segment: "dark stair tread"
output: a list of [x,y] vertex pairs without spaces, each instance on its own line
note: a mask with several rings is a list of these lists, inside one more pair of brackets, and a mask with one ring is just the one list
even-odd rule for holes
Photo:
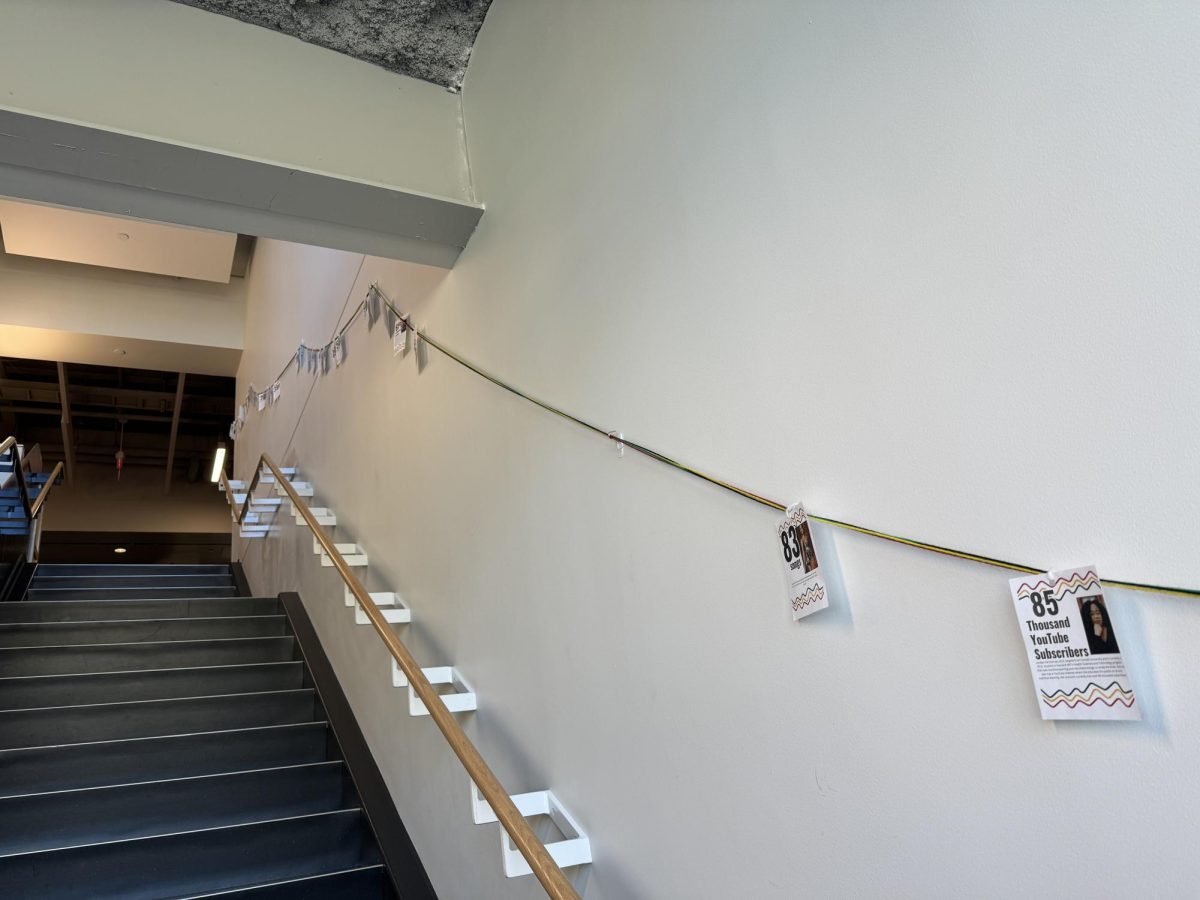
[[0,855],[54,849],[292,817],[308,814],[360,808],[340,760],[302,765],[217,774],[0,798]]
[[124,620],[144,618],[184,618],[227,617],[280,614],[283,608],[276,597],[225,597],[221,598],[170,598],[102,600],[80,600],[26,601],[0,604],[0,623],[74,622],[105,620]]
[[317,701],[313,688],[293,690],[178,699],[152,700],[6,711],[0,713],[0,749],[12,749],[144,737],[188,734],[248,727],[299,723],[317,718]]
[[188,734],[112,740],[46,747],[0,750],[0,797],[203,775],[307,763],[340,758],[324,720],[294,724],[263,726]]
[[[393,900],[397,897],[362,805],[279,598],[243,598],[231,565],[111,564],[40,564],[22,602],[0,605],[0,895],[66,899],[95,897],[257,900]],[[0,531],[22,528],[20,519],[0,519]]]
[[297,661],[238,665],[140,670],[125,672],[29,676],[0,678],[0,711],[140,700],[173,699],[301,688],[304,681],[303,662]]
[[64,576],[96,575],[102,577],[116,575],[148,575],[229,574],[233,571],[228,564],[117,564],[91,563],[74,564],[64,563],[40,563],[34,575]]
[[293,660],[295,653],[295,639],[290,636],[181,641],[73,645],[60,647],[22,648],[0,648],[0,677],[32,675],[74,674],[237,664]]
[[106,600],[194,598],[201,599],[239,596],[235,585],[226,587],[198,587],[112,588],[100,587],[88,588],[46,589],[30,588],[27,593],[27,599],[32,601],[77,600],[87,600],[100,601]]
[[227,588],[237,586],[232,575],[150,576],[35,576],[30,581],[29,588],[44,590],[79,590],[145,588]]
[[395,900],[396,896],[390,884],[386,871],[381,864],[253,886],[229,889],[213,893],[191,894],[177,900],[219,900],[224,897],[233,900]]
[[286,636],[289,632],[286,615],[110,620],[22,623],[0,623],[0,648],[29,647],[58,647],[76,645],[223,639],[229,638]]
[[189,895],[358,867],[380,861],[360,810],[327,813],[59,849],[0,856],[0,882],[9,896],[31,896],[59,900],[95,899],[97,885],[102,885],[106,894],[126,900],[148,900]]

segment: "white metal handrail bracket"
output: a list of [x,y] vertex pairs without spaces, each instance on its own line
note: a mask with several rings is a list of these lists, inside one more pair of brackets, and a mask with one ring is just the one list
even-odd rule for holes
[[[393,661],[393,672],[404,678],[410,697],[410,715],[429,715],[461,762],[477,791],[505,830],[505,845],[554,900],[580,900],[578,895],[560,865],[579,865],[579,861],[559,863],[548,847],[537,837],[528,822],[460,726],[453,713],[475,708],[475,694],[452,667],[422,669],[391,627],[384,613],[351,569],[355,564],[343,556],[343,545],[350,550],[350,558],[361,557],[360,565],[366,565],[366,552],[356,544],[338,545],[326,534],[292,482],[295,470],[284,473],[265,452],[260,458],[253,478],[245,487],[245,498],[238,504],[227,476],[222,471],[219,482],[227,497],[234,522],[240,526],[251,510],[254,491],[263,477],[270,477],[279,492],[290,500],[295,511],[313,533],[315,551],[321,554],[321,565],[336,568],[357,608],[361,610],[389,651]],[[547,814],[554,818],[556,809],[567,826],[575,829],[574,823],[552,798],[547,800]],[[433,682],[455,685],[456,692],[442,696]],[[305,496],[312,496],[311,484],[301,483]],[[505,857],[506,874],[509,870],[509,859]]]
[[[561,804],[551,791],[544,790],[511,796],[512,801],[522,815],[528,818],[540,815],[547,816],[563,836],[562,840],[545,844],[546,848],[560,868],[585,864],[592,862],[590,841],[573,817]],[[506,831],[502,829],[501,852],[506,876],[511,878],[531,874],[528,865],[512,844]],[[473,820],[477,825],[498,822],[496,814],[480,793],[478,787],[472,782],[471,787]]]

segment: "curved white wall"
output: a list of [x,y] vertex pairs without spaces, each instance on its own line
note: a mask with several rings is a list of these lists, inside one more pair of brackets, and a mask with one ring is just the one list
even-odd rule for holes
[[[470,154],[486,216],[452,273],[262,241],[255,263],[239,387],[265,387],[300,339],[323,343],[374,278],[440,340],[537,395],[769,496],[908,535],[1055,567],[1095,562],[1106,576],[1200,586],[1197,551],[1197,264],[1200,21],[1185,3],[1080,8],[1042,4],[566,4],[497,0],[482,31],[464,89]],[[1200,703],[1194,697],[1200,604],[1113,590],[1113,615],[1147,713],[1141,724],[1042,723],[1002,572],[844,533],[818,535],[836,547],[849,595],[802,624],[789,621],[770,512],[612,446],[496,389],[431,352],[423,372],[360,322],[351,331],[347,364],[319,382],[289,373],[282,403],[249,423],[238,445],[239,475],[262,448],[300,467],[372,557],[372,586],[402,591],[417,622],[403,632],[424,664],[457,664],[481,694],[467,728],[513,791],[552,787],[591,833],[597,859],[584,887],[587,899],[713,897],[1189,896],[1200,871],[1189,832],[1200,793]],[[318,568],[307,538],[289,524],[283,538],[245,546],[251,579],[260,590],[302,589],[442,897],[538,897],[535,883],[501,877],[495,828],[470,825],[467,781],[427,720],[410,720],[381,650],[343,607],[336,576]]]

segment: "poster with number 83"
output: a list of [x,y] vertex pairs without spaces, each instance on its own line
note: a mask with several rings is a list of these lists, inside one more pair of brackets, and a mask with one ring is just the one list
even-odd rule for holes
[[829,607],[827,590],[814,547],[809,523],[802,504],[796,504],[788,508],[785,518],[778,525],[777,536],[789,585],[789,600],[794,621]]

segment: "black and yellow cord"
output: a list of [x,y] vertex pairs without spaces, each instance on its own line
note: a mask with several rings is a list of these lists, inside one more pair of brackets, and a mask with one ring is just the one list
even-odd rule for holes
[[[453,361],[500,388],[537,406],[546,411],[655,460],[718,487],[774,510],[786,511],[785,505],[720,479],[578,417],[533,397],[473,364],[413,327],[408,317],[401,313],[376,284],[370,287],[378,295],[386,307],[422,341]],[[1036,567],[934,544],[819,515],[809,512],[807,517],[827,525],[929,552],[1021,573],[1036,574],[1047,570],[1043,567]],[[1102,579],[1102,584],[1123,589],[1176,596],[1200,598],[1200,590],[1112,579]],[[340,337],[365,309],[367,301],[363,300],[338,332]]]

